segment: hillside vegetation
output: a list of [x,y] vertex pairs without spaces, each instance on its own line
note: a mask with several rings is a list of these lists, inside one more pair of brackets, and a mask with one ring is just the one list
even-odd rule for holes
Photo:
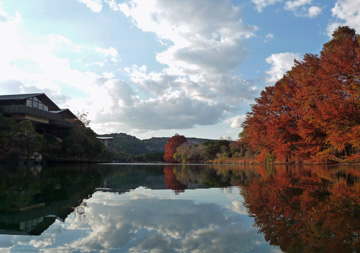
[[[163,156],[164,156],[165,146],[169,137],[154,137],[147,139],[141,140],[134,136],[129,135],[124,133],[111,133],[113,134],[101,135],[99,136],[106,137],[113,137],[113,147],[112,151],[114,160],[120,162],[144,162],[148,161],[152,162],[159,161],[164,161]],[[188,138],[188,142],[194,145],[198,145],[210,141],[209,139],[195,138]]]
[[90,162],[111,161],[111,155],[100,141],[96,139],[95,132],[81,124],[76,124],[73,129],[49,129],[40,133],[35,131],[35,126],[31,121],[25,120],[17,122],[12,118],[3,116],[0,112],[0,161],[5,162],[28,162],[38,160],[49,162]]

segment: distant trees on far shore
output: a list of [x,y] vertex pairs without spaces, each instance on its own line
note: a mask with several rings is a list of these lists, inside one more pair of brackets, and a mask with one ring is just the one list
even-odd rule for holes
[[186,137],[177,134],[170,138],[169,138],[167,143],[165,147],[165,155],[164,157],[166,162],[173,163],[222,163],[226,160],[230,158],[239,157],[240,153],[238,152],[240,151],[236,143],[224,139],[220,140],[210,140],[201,144],[196,145],[192,145],[188,143]]

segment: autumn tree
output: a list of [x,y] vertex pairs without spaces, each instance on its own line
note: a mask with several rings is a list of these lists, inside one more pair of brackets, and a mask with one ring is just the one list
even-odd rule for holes
[[294,67],[289,71],[273,86],[267,87],[255,101],[244,123],[240,141],[241,146],[255,154],[257,162],[330,162],[360,160],[360,59],[360,52],[359,37],[354,30],[347,27],[339,27],[333,34],[332,40],[325,44],[319,55],[305,54],[303,61],[295,61]]
[[184,143],[187,142],[187,138],[182,135],[176,134],[175,135],[168,139],[168,140],[165,146],[165,152],[164,157],[165,161],[171,163],[175,163],[177,162],[175,158],[174,160],[174,154],[176,153],[176,149]]

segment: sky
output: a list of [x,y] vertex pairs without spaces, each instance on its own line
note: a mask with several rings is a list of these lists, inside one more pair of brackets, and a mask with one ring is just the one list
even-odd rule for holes
[[241,131],[241,124],[255,99],[266,86],[274,85],[277,80],[293,66],[294,59],[301,60],[306,53],[319,54],[323,44],[330,40],[332,32],[340,25],[346,25],[360,32],[360,0],[172,0],[0,0],[0,95],[26,93],[44,93],[62,108],[68,108],[75,113],[87,112],[91,122],[90,126],[97,134],[124,133],[143,139],[154,137],[170,137],[176,133],[191,137],[218,139],[224,137],[235,140]]

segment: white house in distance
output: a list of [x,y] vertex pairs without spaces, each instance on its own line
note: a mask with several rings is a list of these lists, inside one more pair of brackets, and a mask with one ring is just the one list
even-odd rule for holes
[[111,153],[112,149],[113,137],[97,137],[97,139],[101,141],[108,149]]

